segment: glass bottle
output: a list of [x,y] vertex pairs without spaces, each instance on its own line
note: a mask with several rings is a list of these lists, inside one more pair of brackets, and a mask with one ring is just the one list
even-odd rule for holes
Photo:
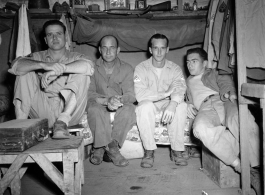
[[196,0],[194,0],[193,5],[193,9],[194,11],[198,10],[198,5]]

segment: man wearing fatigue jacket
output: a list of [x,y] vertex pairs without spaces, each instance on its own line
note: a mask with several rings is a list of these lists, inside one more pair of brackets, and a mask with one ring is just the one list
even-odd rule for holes
[[[136,101],[134,93],[133,82],[133,70],[132,66],[119,59],[117,55],[120,51],[118,40],[113,35],[107,35],[102,38],[100,42],[99,49],[101,56],[96,62],[95,67],[95,73],[91,78],[91,83],[88,92],[88,104],[87,108],[88,118],[88,122],[94,137],[93,149],[91,155],[90,162],[95,165],[98,165],[102,162],[104,153],[106,153],[113,163],[114,165],[123,167],[129,164],[128,160],[123,157],[118,149],[123,145],[127,134],[132,127],[136,123],[135,114],[135,106],[132,104]],[[113,128],[110,121],[110,112],[115,112],[114,123],[113,121]]]
[[174,160],[176,165],[187,166],[187,157],[183,156],[184,149],[184,131],[187,114],[187,106],[184,100],[184,95],[186,91],[186,83],[181,68],[174,63],[166,59],[166,55],[169,50],[168,44],[168,39],[165,35],[159,34],[154,34],[149,41],[149,50],[152,55],[152,57],[136,66],[134,77],[134,83],[136,98],[138,102],[138,105],[136,109],[137,123],[145,151],[145,153],[141,163],[141,167],[146,168],[152,167],[154,162],[154,151],[157,147],[154,139],[155,123],[155,115],[159,112],[163,112],[162,120],[167,126],[171,147],[171,160]]

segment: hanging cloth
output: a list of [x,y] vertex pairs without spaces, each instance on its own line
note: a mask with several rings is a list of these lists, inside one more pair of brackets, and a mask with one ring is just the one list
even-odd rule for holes
[[[230,43],[231,34],[233,31],[233,26],[235,22],[234,17],[235,16],[234,11],[234,1],[230,0],[228,0],[226,4],[222,7],[224,7],[224,10],[223,23],[220,36],[220,40],[219,44],[217,48],[219,47],[219,52],[220,58],[218,64],[219,74],[232,74],[233,72],[230,65],[231,63],[231,56],[229,53],[230,47],[231,41]],[[221,8],[220,6],[219,10]]]
[[214,46],[213,48],[212,40],[213,26],[216,14],[216,12],[219,0],[212,0],[210,3],[207,19],[206,32],[205,32],[203,48],[208,54],[208,63],[207,68],[216,68],[217,63],[216,62],[214,59],[215,59]]
[[166,35],[169,40],[169,47],[172,49],[179,48],[184,46],[198,43],[202,43],[205,31],[205,19],[176,20],[161,20],[151,20],[147,21],[143,20],[126,19],[126,21],[102,20],[96,20],[96,21],[88,19],[88,20],[78,17],[73,34],[73,40],[79,43],[86,43],[93,46],[97,47],[100,40],[103,36],[108,35],[114,35],[118,39],[121,51],[144,51],[148,50],[148,42],[151,36],[156,33],[160,33]]
[[71,32],[69,24],[69,22],[67,22],[64,14],[63,13],[60,19],[61,22],[66,26],[66,30],[65,34],[67,39],[66,45],[65,46],[67,50],[72,51],[72,43],[71,39],[72,35],[71,37]]
[[30,41],[28,23],[26,5],[24,4],[22,4],[19,10],[19,26],[17,44],[16,53],[16,57],[22,56],[26,56],[31,53]]
[[244,39],[243,46],[243,61],[246,65],[246,67],[251,68],[265,68],[265,1],[263,0],[244,0],[243,7],[244,17],[245,19],[243,37],[244,35],[243,41]]
[[217,60],[221,59],[220,58],[220,42],[222,42],[223,36],[224,31],[222,30],[224,25],[223,23],[227,20],[224,20],[224,15],[227,10],[227,0],[220,0],[217,7],[215,19],[213,25],[212,42],[214,48],[215,58]]

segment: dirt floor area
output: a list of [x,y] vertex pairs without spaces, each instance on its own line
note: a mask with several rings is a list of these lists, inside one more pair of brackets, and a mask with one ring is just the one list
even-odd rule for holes
[[[85,168],[85,183],[82,188],[82,195],[86,195],[90,194],[95,195],[123,195],[127,194],[150,195],[235,195],[239,194],[239,188],[230,188],[222,189],[211,180],[201,169],[201,160],[198,158],[190,158],[188,166],[180,167],[175,165],[169,158],[169,146],[159,146],[155,153],[155,160],[154,167],[149,169],[144,169],[140,167],[141,159],[136,159],[130,160],[130,164],[126,167],[117,167],[110,163],[104,162],[100,165],[97,166],[90,163],[88,158],[86,159],[84,164]],[[63,194],[43,173],[41,169],[36,165],[33,164],[22,179],[22,184],[21,195],[59,195]],[[10,194],[7,190],[4,195],[8,195]],[[57,164],[58,168],[62,168],[60,164]],[[253,195],[255,194],[253,190]]]

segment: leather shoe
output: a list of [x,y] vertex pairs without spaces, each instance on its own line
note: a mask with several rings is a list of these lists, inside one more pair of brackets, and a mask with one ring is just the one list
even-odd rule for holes
[[129,163],[129,161],[122,156],[119,150],[118,143],[114,140],[109,144],[108,145],[108,149],[106,149],[106,152],[109,157],[115,166],[124,167],[128,165]]
[[51,138],[56,139],[68,139],[70,138],[70,134],[67,127],[66,123],[62,122],[64,121],[57,120],[54,124],[53,133],[53,137]]
[[189,158],[189,150],[190,150],[188,146],[185,146],[185,151],[182,152],[182,157],[186,160],[190,159]]
[[154,159],[154,150],[145,150],[144,153],[144,157],[142,159],[140,166],[143,168],[151,168],[153,167]]
[[181,166],[187,166],[188,164],[187,160],[184,158],[183,159],[182,152],[180,151],[171,150],[171,154],[170,155],[171,161],[175,161],[175,164]]
[[195,158],[200,158],[201,156],[199,149],[195,147],[191,147],[189,152],[189,156]]
[[90,162],[95,165],[98,165],[102,163],[104,152],[105,154],[105,150],[104,147],[100,147],[102,148],[96,148],[98,149],[94,148],[92,149],[90,158]]

